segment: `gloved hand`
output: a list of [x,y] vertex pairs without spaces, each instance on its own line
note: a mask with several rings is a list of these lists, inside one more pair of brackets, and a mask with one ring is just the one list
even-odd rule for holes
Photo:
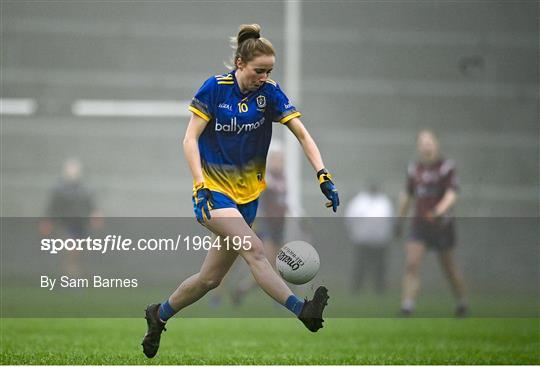
[[329,208],[332,207],[333,211],[336,212],[337,208],[340,204],[338,192],[332,180],[331,181],[332,176],[328,172],[327,170],[323,168],[317,173],[317,177],[319,181],[321,190],[322,192],[330,202],[327,202],[325,206]]
[[197,221],[202,224],[207,220],[211,219],[210,210],[213,205],[213,199],[212,194],[210,190],[204,186],[204,183],[194,184],[193,191],[193,198],[194,210]]

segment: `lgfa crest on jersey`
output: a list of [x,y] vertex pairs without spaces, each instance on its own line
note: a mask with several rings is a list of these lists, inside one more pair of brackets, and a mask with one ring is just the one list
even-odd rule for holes
[[264,95],[259,95],[256,99],[257,105],[259,109],[264,109],[266,106],[266,99]]

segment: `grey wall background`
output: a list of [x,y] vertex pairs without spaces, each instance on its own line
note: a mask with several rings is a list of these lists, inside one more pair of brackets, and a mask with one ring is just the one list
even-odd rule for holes
[[[414,157],[414,135],[421,127],[430,127],[439,132],[445,154],[456,159],[463,189],[458,214],[465,216],[538,216],[539,158],[538,79],[538,3],[534,1],[407,1],[339,1],[331,2],[303,2],[301,86],[303,119],[319,144],[328,167],[334,172],[344,203],[370,179],[379,179],[393,197],[403,185],[406,162]],[[73,118],[69,107],[77,99],[190,99],[205,78],[226,70],[222,63],[230,57],[228,36],[235,34],[240,23],[258,22],[277,49],[278,61],[273,78],[283,85],[284,7],[283,2],[136,2],[2,1],[2,97],[37,98],[38,108],[36,117],[2,117],[2,212],[4,216],[37,216],[43,213],[47,192],[57,179],[63,159],[75,154],[85,163],[87,179],[96,192],[106,216],[190,216],[191,178],[182,155],[180,143],[188,118]],[[303,199],[308,215],[327,215],[309,165],[303,164]],[[287,130],[276,125],[276,136]]]
[[[301,102],[296,104],[304,115],[303,120],[321,148],[328,168],[333,172],[344,204],[371,179],[379,180],[394,199],[404,185],[405,166],[414,156],[415,133],[421,128],[430,127],[439,133],[444,154],[456,160],[462,188],[457,212],[460,217],[539,217],[539,182],[538,1],[352,1],[308,2],[303,2],[302,29]],[[106,216],[191,216],[191,177],[181,151],[181,142],[188,118],[85,118],[72,116],[70,106],[76,99],[190,99],[205,78],[225,71],[224,63],[229,57],[228,37],[235,34],[240,23],[261,23],[264,35],[273,42],[279,55],[273,78],[283,85],[284,5],[281,1],[239,2],[1,1],[1,98],[35,98],[39,106],[35,117],[2,116],[2,216],[42,216],[49,191],[59,177],[63,160],[77,155],[85,165],[85,176]],[[319,188],[308,164],[303,162],[302,197],[308,216],[328,216]],[[472,277],[478,263],[466,260],[490,255],[485,248],[464,247],[460,255]],[[525,266],[521,279],[538,279],[538,263],[516,259],[509,266]],[[396,286],[401,268],[401,249],[394,249],[391,258]],[[527,237],[524,242],[537,257],[538,238]],[[501,260],[511,250],[499,247]],[[277,138],[287,130],[276,125]],[[437,277],[426,280],[440,285]]]

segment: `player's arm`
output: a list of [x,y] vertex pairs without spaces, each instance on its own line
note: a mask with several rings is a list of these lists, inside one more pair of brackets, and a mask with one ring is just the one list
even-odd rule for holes
[[442,198],[438,203],[433,210],[433,215],[434,217],[438,217],[443,215],[449,211],[454,205],[457,199],[457,193],[454,189],[450,188],[445,191],[445,192],[444,196]]
[[406,217],[409,211],[412,201],[412,196],[405,192],[401,192],[399,196],[398,209],[398,217],[401,218]]
[[453,162],[449,160],[445,162],[441,168],[446,168],[444,177],[443,182],[445,189],[444,195],[441,199],[428,215],[432,217],[436,218],[440,217],[446,214],[454,205],[457,199],[457,194],[458,186],[457,182],[455,166]]
[[299,118],[294,118],[287,122],[286,125],[299,141],[308,160],[313,167],[316,173],[320,171],[320,170],[324,169],[324,164],[319,150],[316,144],[311,136]]
[[398,201],[398,206],[397,215],[396,219],[394,223],[394,235],[397,239],[401,236],[403,229],[404,223],[408,214],[409,210],[414,199],[415,189],[415,182],[414,178],[415,166],[409,164],[407,171],[407,175],[405,189],[400,193]]
[[51,197],[48,203],[46,211],[45,216],[39,220],[38,227],[39,233],[43,236],[49,236],[53,232],[54,226],[54,218],[62,216],[60,208],[60,193],[56,190],[51,191]]
[[188,124],[183,142],[183,147],[184,153],[193,177],[194,183],[201,183],[204,181],[202,171],[198,141],[199,137],[207,126],[207,121],[195,114],[193,114]]
[[193,113],[188,125],[183,142],[183,148],[185,156],[192,174],[194,183],[193,192],[195,203],[194,209],[197,220],[201,222],[211,218],[209,208],[211,205],[212,198],[210,190],[204,186],[204,178],[202,172],[202,168],[198,143],[199,138],[206,127],[208,122],[199,116]]
[[407,215],[409,211],[413,198],[408,192],[401,192],[399,196],[398,203],[398,211],[394,226],[394,235],[396,238],[400,237],[403,231],[404,222]]
[[316,172],[320,184],[321,190],[330,202],[325,205],[328,207],[332,207],[335,213],[340,203],[338,193],[332,180],[332,177],[325,168],[320,152],[315,142],[299,118],[293,118],[285,124],[298,140],[308,160]]

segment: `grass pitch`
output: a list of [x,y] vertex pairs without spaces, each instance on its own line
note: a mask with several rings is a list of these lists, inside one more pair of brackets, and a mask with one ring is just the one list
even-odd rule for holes
[[145,319],[43,319],[3,318],[1,322],[1,360],[2,364],[168,364],[400,364],[540,364],[540,319],[359,319],[328,318],[323,329],[314,334],[307,331],[300,322],[292,318],[270,318],[264,319],[244,318],[228,319],[176,318],[171,320],[163,337],[160,351],[154,359],[148,360],[142,353],[140,342],[145,330]]

